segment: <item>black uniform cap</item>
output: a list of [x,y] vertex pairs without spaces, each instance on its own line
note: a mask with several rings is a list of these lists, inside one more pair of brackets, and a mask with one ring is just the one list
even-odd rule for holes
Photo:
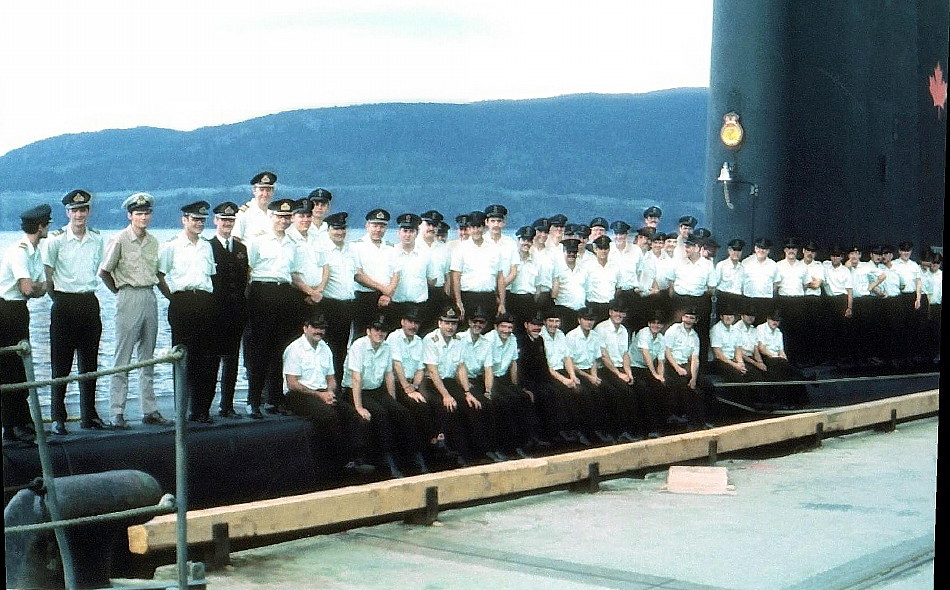
[[487,320],[489,316],[485,309],[478,305],[469,315],[469,319],[476,319],[476,318],[480,319]]
[[646,237],[652,240],[657,233],[656,228],[649,226],[639,227],[636,233],[639,235]]
[[387,226],[389,221],[391,217],[389,212],[384,209],[373,209],[366,214],[365,219],[368,222],[387,224]]
[[563,227],[567,224],[568,219],[565,215],[561,214],[557,214],[552,216],[548,219],[550,226],[554,226]]
[[532,228],[539,232],[548,232],[550,228],[550,222],[548,218],[539,218],[531,224]]
[[802,247],[803,250],[807,250],[812,252],[816,252],[819,250],[819,246],[813,241],[807,241]]
[[745,248],[745,244],[744,240],[736,238],[729,241],[727,245],[729,249],[734,250],[741,251]]
[[533,240],[538,232],[531,226],[523,226],[516,231],[516,235],[519,239],[528,240]]
[[765,249],[771,249],[773,244],[770,239],[759,237],[754,242],[754,246]]
[[66,209],[74,209],[82,207],[89,207],[92,195],[85,190],[77,189],[71,191],[64,196],[62,202]]
[[268,171],[264,171],[257,174],[251,179],[250,184],[254,186],[274,186],[277,180],[277,175]]
[[480,211],[472,211],[467,215],[468,221],[468,227],[479,227],[485,225],[486,216],[484,212]]
[[187,215],[204,218],[207,217],[210,209],[210,204],[207,202],[202,200],[182,206],[181,209],[183,215]]
[[652,217],[656,217],[658,218],[662,216],[662,211],[659,207],[655,206],[651,206],[644,210],[643,214],[643,218]]
[[420,216],[412,213],[405,213],[400,215],[396,218],[396,222],[399,227],[406,229],[417,230],[422,220]]
[[52,208],[47,204],[42,204],[31,208],[21,213],[20,216],[22,222],[31,222],[43,224],[47,223],[51,220]]
[[793,248],[797,249],[801,247],[799,241],[795,238],[787,238],[784,243],[784,248]]
[[628,233],[631,228],[629,224],[621,220],[616,220],[610,224],[610,229],[616,234],[624,234]]
[[214,207],[212,211],[217,216],[224,219],[235,219],[238,210],[238,206],[236,203],[229,201],[225,201]]
[[435,210],[428,210],[420,215],[420,218],[424,221],[433,225],[439,222],[443,221],[444,217],[439,211]]
[[309,316],[304,320],[304,325],[307,325],[318,328],[328,328],[328,321],[323,313],[315,313]]
[[332,200],[332,194],[325,189],[321,188],[317,188],[310,193],[307,198],[312,201],[323,202],[328,202]]
[[694,238],[699,239],[704,239],[712,237],[711,231],[706,228],[698,227],[693,230],[692,234]]
[[456,322],[460,321],[460,314],[458,310],[455,306],[450,305],[444,308],[441,313],[439,319],[442,321],[452,322]]
[[468,227],[469,221],[467,214],[461,214],[456,216],[455,220],[456,224],[459,228],[463,228]]
[[593,218],[589,224],[589,227],[599,227],[608,228],[609,224],[607,220],[603,217],[597,217]]
[[496,315],[494,323],[497,325],[503,323],[510,323],[515,324],[515,319],[514,315],[508,312]]
[[279,199],[271,201],[268,205],[268,210],[273,212],[277,215],[283,216],[292,214],[296,208],[296,202],[292,199],[288,199]]
[[313,207],[315,202],[309,198],[298,199],[295,203],[293,210],[293,214],[305,214],[307,215],[312,214]]
[[348,213],[344,212],[337,212],[325,217],[324,220],[330,228],[343,229],[347,227],[347,221]]
[[606,235],[601,235],[592,242],[593,246],[600,249],[609,249],[611,241],[612,241],[610,237]]
[[683,216],[679,219],[678,225],[686,225],[693,228],[697,225],[698,221],[695,217],[689,215]]
[[898,244],[898,250],[901,251],[909,251],[913,250],[913,242],[909,241],[903,241],[899,243]]
[[586,306],[578,310],[577,315],[577,319],[586,319],[591,320],[596,319],[597,315],[592,308]]
[[413,305],[405,307],[400,319],[416,322],[420,322],[420,316],[418,307]]
[[571,253],[577,253],[580,244],[580,240],[573,238],[565,238],[560,242],[566,252]]
[[502,205],[497,204],[493,204],[485,208],[484,213],[486,218],[503,218],[507,216],[508,212],[507,208]]

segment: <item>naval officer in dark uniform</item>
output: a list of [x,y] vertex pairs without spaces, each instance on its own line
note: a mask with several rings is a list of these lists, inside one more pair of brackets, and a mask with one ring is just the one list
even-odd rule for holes
[[221,366],[219,416],[226,418],[243,418],[243,414],[236,411],[233,405],[234,394],[238,371],[238,363],[241,340],[248,314],[245,293],[248,281],[248,262],[246,245],[232,236],[238,206],[234,202],[226,201],[213,208],[216,235],[209,239],[215,264],[215,273],[212,277],[213,309],[211,327],[212,350],[219,360],[213,366],[213,371],[216,376],[219,364]]
[[[0,347],[15,345],[22,340],[29,340],[30,313],[27,304],[27,299],[42,297],[47,290],[39,245],[41,240],[46,238],[51,218],[51,208],[44,204],[21,213],[21,228],[24,234],[18,242],[8,248],[0,259]],[[3,441],[32,441],[35,436],[28,404],[28,391],[24,389],[3,394],[2,411]],[[15,354],[0,355],[0,384],[18,383],[26,381],[24,366],[21,359]]]
[[[69,222],[66,226],[51,233],[41,246],[52,307],[50,313],[50,348],[51,374],[53,378],[69,375],[76,355],[78,371],[82,373],[95,372],[98,367],[98,355],[102,327],[99,301],[95,293],[99,284],[98,269],[104,254],[105,243],[99,231],[87,226],[92,195],[85,190],[72,190],[62,200]],[[79,381],[81,426],[85,429],[103,429],[106,425],[95,409],[96,379]],[[51,414],[54,434],[65,435],[67,415],[65,400],[67,383],[51,385]]]

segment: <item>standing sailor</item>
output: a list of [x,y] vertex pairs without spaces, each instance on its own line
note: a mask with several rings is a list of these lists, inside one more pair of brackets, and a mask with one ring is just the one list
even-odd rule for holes
[[[98,368],[98,356],[102,327],[99,302],[95,292],[99,284],[98,269],[103,257],[105,243],[99,231],[88,226],[92,194],[83,190],[72,190],[62,199],[70,223],[53,233],[44,241],[42,251],[46,272],[48,291],[53,302],[50,312],[50,339],[51,377],[56,378],[68,375],[76,355],[78,373],[95,372]],[[96,379],[87,379],[79,382],[81,427],[85,429],[102,429],[107,425],[100,418],[95,408]],[[51,385],[51,414],[54,434],[67,434],[66,426],[67,414],[65,403],[67,383]]]
[[332,352],[337,382],[342,383],[345,356],[350,340],[350,334],[354,313],[354,296],[356,285],[354,278],[356,273],[357,262],[349,244],[346,244],[348,212],[339,212],[327,216],[325,220],[328,226],[328,233],[332,246],[325,254],[329,274],[320,306],[328,322],[325,339]]
[[371,319],[384,315],[390,322],[392,311],[389,307],[396,288],[398,277],[394,267],[394,248],[384,240],[390,218],[389,212],[383,209],[375,209],[367,212],[365,226],[366,232],[363,238],[350,244],[357,261],[356,283],[356,309],[354,319],[354,334],[363,334]]
[[[40,240],[46,238],[51,218],[51,208],[44,204],[21,213],[21,229],[25,234],[18,242],[7,249],[0,261],[0,347],[16,345],[22,340],[29,340],[30,313],[27,304],[28,299],[41,297],[47,293],[42,257],[39,247]],[[24,389],[3,394],[2,413],[3,441],[32,441],[35,435],[28,404],[28,390]],[[22,360],[15,354],[0,355],[0,384],[26,382],[25,370]]]
[[[140,191],[131,195],[122,203],[131,225],[110,240],[98,273],[107,287],[116,295],[115,340],[114,366],[129,365],[134,347],[139,362],[152,359],[158,331],[157,306],[154,288],[158,283],[158,264],[159,242],[147,229],[151,221],[154,196]],[[154,365],[139,369],[139,398],[145,424],[164,426],[171,424],[158,411],[153,383]],[[128,392],[128,371],[112,375],[110,389],[112,422],[115,428],[124,429],[130,427],[124,416]]]
[[295,309],[299,297],[292,285],[293,274],[297,272],[296,244],[286,234],[295,204],[292,199],[278,199],[268,205],[271,229],[248,242],[248,261],[250,268],[250,281],[248,293],[249,325],[245,335],[244,345],[248,384],[248,402],[251,418],[262,419],[261,406],[265,389],[267,393],[267,412],[274,414],[289,414],[283,403],[282,351],[296,336],[299,318],[287,311]]
[[210,332],[213,309],[213,284],[211,278],[215,271],[214,258],[211,245],[201,237],[210,206],[206,201],[199,201],[181,207],[183,232],[162,246],[159,253],[158,284],[159,291],[169,300],[168,319],[172,335],[172,345],[184,344],[187,349],[187,379],[190,401],[190,421],[210,423],[209,411],[214,395],[214,376],[212,372]]
[[241,206],[237,215],[233,235],[246,243],[253,238],[269,232],[271,228],[271,222],[268,216],[268,207],[274,195],[277,175],[271,172],[264,171],[254,176],[250,182],[252,189],[252,198]]
[[[238,207],[234,202],[226,201],[213,208],[216,235],[209,239],[216,269],[212,277],[213,296],[214,300],[211,327],[212,349],[220,360],[221,367],[219,416],[227,418],[243,418],[243,414],[234,410],[233,401],[238,371],[238,361],[241,339],[248,318],[247,303],[245,295],[248,283],[248,263],[246,246],[232,236],[232,232]],[[216,377],[218,363],[214,363],[212,372]]]

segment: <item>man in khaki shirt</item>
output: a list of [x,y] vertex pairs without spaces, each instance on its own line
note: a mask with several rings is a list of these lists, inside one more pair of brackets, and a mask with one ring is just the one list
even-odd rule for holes
[[[133,348],[137,347],[137,361],[142,362],[153,358],[158,329],[157,303],[153,288],[157,282],[159,241],[146,231],[151,219],[154,198],[147,193],[135,193],[122,202],[130,221],[130,226],[109,240],[99,273],[104,283],[117,297],[115,323],[115,343],[114,366],[130,365]],[[163,426],[172,424],[158,412],[153,385],[154,366],[140,368],[139,381],[140,401],[144,424]],[[128,372],[122,372],[112,375],[110,389],[110,407],[114,428],[123,429],[130,427],[124,416],[128,392]]]

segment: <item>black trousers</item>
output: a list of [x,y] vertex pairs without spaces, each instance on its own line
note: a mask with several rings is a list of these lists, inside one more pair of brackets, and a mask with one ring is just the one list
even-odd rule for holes
[[490,397],[495,417],[495,430],[496,450],[511,452],[518,448],[525,446],[530,439],[540,436],[540,421],[535,406],[527,394],[517,385],[512,382],[510,374],[495,376]]
[[[363,405],[371,414],[371,418],[368,424],[375,450],[379,454],[397,454],[406,457],[411,457],[419,450],[415,424],[409,411],[387,392],[384,386],[379,388],[362,390],[361,397]],[[344,388],[344,394],[348,402],[353,399],[351,388]]]
[[374,291],[368,292],[360,291],[356,291],[355,295],[353,320],[354,334],[356,338],[363,336],[371,323],[373,323],[378,316],[383,315],[387,325],[391,325],[392,317],[392,310],[390,305],[379,307],[380,292]]
[[190,412],[193,417],[207,416],[214,396],[215,372],[214,358],[210,328],[213,315],[213,300],[211,292],[196,290],[198,291],[179,291],[171,294],[168,309],[168,319],[171,330],[172,345],[184,345],[187,349],[187,384],[190,403]]
[[[26,301],[9,301],[0,299],[0,347],[16,345],[22,340],[29,340],[30,315]],[[4,393],[1,408],[3,429],[32,424],[28,401],[28,390],[24,389]],[[9,353],[0,355],[0,383],[6,384],[26,382],[26,375],[22,359],[18,354]]]
[[297,325],[297,317],[292,312],[297,301],[296,290],[288,283],[255,282],[250,282],[248,303],[249,321],[244,340],[245,362],[248,380],[248,404],[254,407],[260,407],[265,391],[267,403],[275,406],[283,404],[282,354],[287,345],[300,334],[301,326]]
[[233,402],[238,372],[239,358],[242,336],[246,326],[248,313],[246,300],[242,294],[231,297],[216,297],[214,301],[213,319],[210,334],[213,352],[216,358],[212,359],[212,372],[216,377],[220,366],[220,389],[219,408],[223,411],[234,410]]
[[664,375],[670,391],[673,413],[680,415],[685,414],[691,426],[701,426],[707,421],[705,395],[701,387],[702,381],[697,377],[697,386],[695,390],[687,386],[691,377],[688,367],[686,375],[680,376],[673,367],[667,364]]
[[[99,302],[94,292],[72,293],[54,291],[50,293],[52,301],[50,313],[50,343],[51,377],[56,378],[65,376],[70,373],[75,355],[79,373],[95,372],[98,368],[98,356],[102,327]],[[99,418],[95,407],[96,379],[78,381],[80,397],[80,416],[84,423]],[[54,421],[66,421],[68,417],[65,402],[67,383],[51,385],[51,416]]]
[[314,444],[314,451],[319,463],[323,465],[331,476],[340,476],[344,465],[351,460],[364,458],[367,448],[367,434],[368,424],[363,422],[353,406],[338,399],[332,406],[315,396],[289,390],[286,394],[287,407],[296,414],[308,418],[313,424],[315,437]]
[[646,429],[651,433],[660,433],[667,429],[667,419],[670,415],[670,392],[666,383],[662,383],[654,377],[650,370],[646,368],[632,367],[631,371],[635,379],[634,387],[641,401],[645,416]]
[[775,301],[783,316],[781,324],[786,352],[789,358],[794,362],[799,363],[805,354],[808,335],[805,329],[805,296],[783,296],[779,295]]
[[441,395],[429,377],[423,380],[422,388],[429,402],[435,405],[441,426],[448,446],[468,460],[480,457],[485,451],[493,450],[491,435],[492,430],[490,401],[485,397],[483,392],[473,389],[470,393],[483,405],[479,410],[467,404],[461,385],[453,378],[443,378],[443,384],[451,397],[456,401],[455,411],[447,411],[442,401]]
[[605,369],[599,372],[603,383],[608,414],[607,424],[611,434],[619,434],[624,432],[640,435],[645,434],[646,430],[645,414],[634,384],[629,384],[619,378],[609,369]]
[[324,298],[318,303],[318,309],[323,313],[328,323],[324,339],[331,351],[333,359],[335,374],[338,383],[342,383],[345,359],[349,344],[355,309],[355,300],[344,300]]
[[534,294],[517,294],[509,292],[506,295],[506,310],[515,317],[515,329],[523,330],[523,324],[531,319],[540,308]]

